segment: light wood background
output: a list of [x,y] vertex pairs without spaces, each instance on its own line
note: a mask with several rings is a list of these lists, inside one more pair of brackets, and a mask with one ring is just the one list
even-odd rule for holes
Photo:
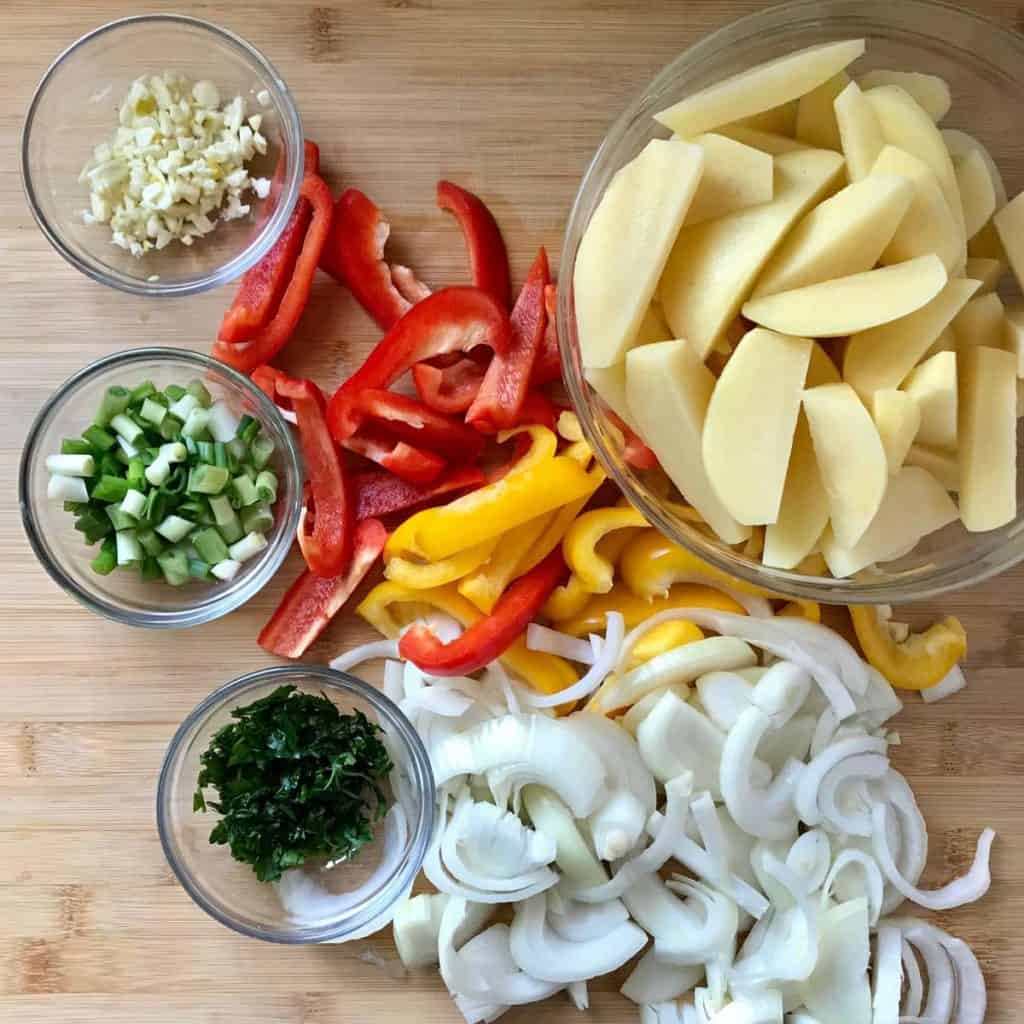
[[[35,563],[18,520],[15,476],[25,430],[46,396],[75,369],[111,351],[151,342],[207,349],[230,294],[151,303],[109,291],[81,277],[51,250],[26,211],[17,169],[22,118],[35,83],[53,56],[78,35],[113,17],[167,7],[162,3],[4,1],[0,6],[0,474],[0,666],[0,1020],[28,1024],[178,1024],[453,1021],[459,1018],[435,973],[402,978],[388,935],[350,947],[282,948],[240,938],[207,918],[175,883],[159,849],[154,820],[155,781],[165,746],[181,717],[218,684],[270,661],[254,642],[258,630],[296,570],[295,562],[252,604],[216,624],[177,634],[136,631],[98,620],[60,591]],[[484,195],[507,238],[517,281],[542,243],[556,260],[565,218],[584,166],[613,118],[656,69],[706,32],[762,5],[742,0],[660,2],[529,0],[498,4],[469,0],[369,0],[321,6],[298,3],[180,3],[177,9],[226,24],[263,50],[289,81],[333,187],[358,184],[391,216],[396,251],[433,285],[465,279],[464,249],[454,222],[434,210],[434,182],[444,175]],[[905,744],[894,755],[915,786],[932,829],[930,882],[943,881],[969,863],[975,837],[985,823],[997,828],[993,890],[981,904],[939,918],[976,948],[989,981],[992,1024],[1019,1021],[1024,1010],[1024,801],[1019,787],[1024,761],[1024,571],[947,599],[942,609],[962,616],[971,640],[968,692],[932,708],[911,700],[898,725]],[[366,318],[337,286],[323,277],[285,363],[333,387],[376,337]],[[366,633],[348,617],[336,623],[308,657],[322,662]],[[635,1020],[635,1011],[605,982],[592,997],[594,1021]],[[510,1022],[568,1020],[575,1012],[558,996],[543,1006],[510,1013]],[[1024,8],[1011,0],[973,4],[1024,30]]]

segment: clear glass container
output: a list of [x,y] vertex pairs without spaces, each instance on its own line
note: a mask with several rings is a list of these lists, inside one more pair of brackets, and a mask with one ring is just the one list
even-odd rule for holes
[[[294,101],[278,71],[253,47],[235,34],[195,18],[166,14],[129,17],[103,25],[79,39],[58,56],[41,79],[28,109],[22,139],[21,170],[30,210],[49,241],[67,261],[94,280],[136,295],[179,296],[205,291],[238,277],[264,257],[283,229],[298,197],[304,171],[302,126]],[[245,196],[253,211],[246,217],[218,224],[215,230],[188,247],[176,242],[138,258],[112,244],[110,226],[84,224],[81,212],[89,207],[89,186],[77,179],[97,144],[108,141],[118,124],[118,107],[136,77],[177,70],[194,81],[207,78],[217,85],[224,103],[238,94],[246,101],[248,114],[262,114],[261,132],[268,140],[268,152],[247,164],[252,177],[267,177],[275,183],[265,200],[247,192]]]
[[[117,353],[90,364],[63,384],[41,409],[27,436],[19,471],[19,500],[24,528],[37,558],[52,578],[89,609],[127,625],[175,629],[210,622],[243,605],[269,582],[284,560],[294,540],[300,512],[303,477],[299,453],[290,428],[271,401],[251,380],[221,363],[192,351],[153,347]],[[183,386],[196,377],[202,380],[215,399],[225,401],[238,416],[247,413],[258,419],[276,447],[269,466],[279,478],[274,524],[263,551],[246,562],[233,580],[221,582],[194,581],[175,588],[161,580],[143,581],[136,572],[117,569],[103,577],[89,566],[99,547],[86,545],[82,534],[74,529],[74,515],[63,510],[63,502],[47,498],[48,473],[45,464],[46,456],[59,452],[63,438],[77,438],[92,422],[107,387],[117,384],[133,388],[149,378],[160,389],[172,383]]]
[[638,471],[625,462],[621,435],[615,428],[606,405],[585,380],[580,360],[572,283],[576,253],[590,219],[612,176],[652,139],[670,134],[652,115],[689,94],[760,63],[804,47],[837,39],[865,37],[868,51],[851,70],[854,77],[876,67],[940,75],[950,86],[954,104],[941,126],[968,130],[989,148],[1003,175],[1011,197],[1024,189],[1024,149],[1020,144],[1020,119],[1024,104],[1024,37],[953,4],[919,0],[795,0],[746,17],[706,37],[659,72],[610,129],[583,177],[568,223],[561,258],[558,323],[565,382],[585,434],[606,470],[636,507],[667,536],[716,567],[749,582],[788,595],[833,603],[900,603],[931,598],[1002,572],[1024,558],[1024,460],[1018,458],[1018,510],[1014,521],[997,530],[970,534],[957,522],[926,538],[905,556],[847,580],[771,569],[680,519],[665,499],[664,478],[660,471]]
[[[395,904],[407,895],[419,871],[431,836],[435,811],[435,790],[429,757],[415,729],[398,707],[372,686],[348,674],[321,667],[295,665],[265,669],[242,677],[216,690],[192,712],[175,733],[165,756],[157,791],[157,822],[163,850],[178,880],[198,905],[218,921],[248,937],[289,944],[349,941],[375,932],[390,921]],[[259,883],[251,867],[233,859],[228,847],[209,843],[209,833],[217,822],[216,811],[194,812],[193,799],[201,757],[214,733],[230,721],[231,709],[252,703],[285,684],[295,685],[300,691],[327,695],[344,714],[359,710],[383,729],[383,739],[395,766],[390,785],[395,802],[388,817],[374,826],[374,839],[347,862],[329,868],[305,867],[285,874],[291,893],[286,911],[276,883]],[[303,892],[315,886],[320,899],[303,899]],[[322,899],[325,888],[332,899]]]

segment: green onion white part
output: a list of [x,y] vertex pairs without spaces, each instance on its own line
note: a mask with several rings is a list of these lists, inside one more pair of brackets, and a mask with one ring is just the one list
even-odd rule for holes
[[47,498],[69,502],[78,502],[83,503],[88,502],[89,497],[85,481],[79,477],[72,477],[59,474],[52,474],[49,480],[47,490]]
[[90,455],[71,455],[57,454],[48,456],[46,460],[46,467],[49,472],[64,476],[85,478],[94,475],[96,467],[94,458]]

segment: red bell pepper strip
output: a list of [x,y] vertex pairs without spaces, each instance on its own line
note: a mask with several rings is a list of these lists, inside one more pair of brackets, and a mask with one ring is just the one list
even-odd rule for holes
[[416,300],[408,296],[426,291],[408,268],[390,266],[384,259],[384,250],[390,231],[390,226],[374,203],[360,190],[351,188],[344,191],[335,204],[332,228],[320,262],[321,268],[349,289],[360,304],[384,331],[390,330]]
[[[286,419],[292,423],[297,423],[291,399],[285,396],[278,386],[279,381],[294,385],[298,383],[297,379],[291,377],[282,371],[270,366],[262,365],[253,370],[250,376],[252,380],[271,400]],[[314,389],[321,407],[325,406],[326,402],[322,392],[314,382],[309,382]]]
[[464,358],[447,367],[439,367],[426,363],[418,363],[412,369],[413,380],[418,394],[425,404],[436,411],[451,414],[464,413],[472,404],[479,391],[486,369],[470,358]]
[[331,400],[328,410],[328,419],[333,436],[341,443],[358,428],[358,420],[351,406],[351,398],[366,388],[386,389],[417,363],[456,351],[466,351],[480,345],[487,345],[499,354],[508,350],[510,331],[508,316],[492,297],[478,289],[470,287],[453,287],[433,293],[413,307],[387,333],[356,372],[338,388]]
[[549,277],[546,251],[541,247],[510,315],[511,343],[507,352],[496,354],[489,366],[478,394],[466,416],[467,421],[489,432],[510,427],[519,421],[519,412],[527,393],[536,356],[544,335],[546,320],[544,293]]
[[307,380],[294,380],[281,373],[275,383],[277,392],[290,401],[295,414],[305,467],[316,509],[315,524],[302,549],[310,570],[320,576],[331,577],[338,575],[348,563],[351,554],[354,519],[354,507],[349,495],[342,461],[326,427],[323,398],[315,384]]
[[351,486],[355,495],[357,521],[371,517],[380,518],[396,513],[419,508],[440,497],[452,495],[456,492],[472,490],[487,482],[483,471],[475,466],[461,466],[452,468],[427,485],[412,484],[387,471],[373,470],[354,475]]
[[422,624],[412,626],[399,641],[399,654],[428,673],[441,676],[456,676],[470,674],[483,668],[502,655],[525,631],[552,591],[566,576],[566,567],[559,545],[533,569],[513,582],[498,600],[491,614],[482,618],[463,632],[460,637],[446,644],[440,642],[431,630]]
[[[516,419],[511,426],[536,425],[545,426],[555,431],[557,425],[558,411],[554,403],[545,394],[535,391],[529,391],[523,401]],[[474,427],[483,435],[492,435],[498,431],[494,430],[488,421],[474,423]]]
[[301,195],[311,204],[312,216],[290,279],[271,319],[252,335],[245,347],[215,341],[213,352],[215,357],[244,373],[248,373],[262,364],[270,362],[287,343],[295,330],[308,302],[314,276],[330,227],[332,213],[330,192],[325,182],[316,175],[307,175],[302,182]]
[[510,307],[511,291],[510,269],[505,245],[495,219],[485,204],[474,194],[448,181],[440,181],[437,186],[437,203],[439,207],[452,213],[459,222],[469,252],[471,271],[474,285],[490,294],[506,309]]
[[561,380],[561,358],[558,341],[557,320],[557,285],[549,284],[545,289],[545,308],[547,319],[545,333],[534,363],[531,383],[531,387],[540,387]]
[[304,140],[304,175],[320,175],[320,151],[319,147],[316,143],[309,140]]
[[608,415],[612,422],[621,432],[623,436],[623,457],[626,462],[635,468],[645,470],[657,468],[660,464],[656,455],[618,415],[609,411]]
[[346,449],[376,463],[402,479],[415,484],[428,484],[439,476],[446,466],[446,460],[435,453],[406,443],[371,425],[366,425],[354,434],[345,439],[342,443]]
[[365,519],[356,527],[351,560],[343,573],[329,578],[319,576],[305,569],[283,597],[281,602],[258,636],[258,644],[269,652],[287,658],[298,658],[303,654],[345,604],[381,554],[387,538],[387,530],[376,519]]

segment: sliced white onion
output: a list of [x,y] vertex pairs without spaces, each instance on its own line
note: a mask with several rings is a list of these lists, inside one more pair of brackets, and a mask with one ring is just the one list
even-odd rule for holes
[[803,1002],[812,1013],[826,1020],[842,1021],[846,1024],[870,1024],[872,1015],[870,986],[867,974],[870,957],[868,913],[866,901],[858,899],[843,903],[821,914],[819,956],[813,972],[802,987]]
[[643,835],[649,814],[644,806],[629,789],[615,789],[610,792],[607,800],[587,820],[593,839],[595,852],[603,861],[614,861],[623,858],[634,848]]
[[629,920],[629,913],[624,904],[617,899],[599,903],[584,903],[563,896],[556,890],[551,893],[548,903],[548,921],[556,933],[562,938],[573,942],[590,941],[603,938],[621,924]]
[[401,701],[399,707],[407,716],[412,717],[420,710],[425,710],[431,713],[451,718],[459,718],[475,704],[473,699],[450,688],[432,686],[419,691]]
[[869,912],[869,923],[873,926],[879,921],[884,895],[884,883],[880,869],[875,859],[863,851],[851,848],[840,851],[835,858],[822,886],[821,899],[823,907],[827,907],[833,889],[840,875],[850,867],[857,866],[862,869],[864,880],[864,896],[867,901]]
[[398,703],[404,698],[403,675],[403,663],[396,660],[387,660],[384,668],[383,691],[394,703]]
[[384,639],[363,644],[351,649],[336,657],[329,663],[329,667],[337,671],[348,671],[364,662],[381,659],[395,659],[399,658],[398,641]]
[[685,965],[706,964],[710,976],[711,964],[723,957],[731,961],[738,927],[738,914],[736,904],[718,891],[702,883],[677,875],[665,885],[678,896],[684,897],[686,909],[693,913],[692,907],[699,907],[699,925],[688,933],[677,933],[670,938],[655,936],[655,953],[661,960]]
[[589,1007],[589,995],[587,983],[583,981],[569,983],[566,987],[567,992],[576,1009],[581,1012],[586,1011]]
[[647,716],[665,692],[672,692],[683,701],[687,701],[691,694],[690,687],[685,684],[674,684],[651,691],[634,703],[620,718],[614,719],[631,735],[635,738],[639,725]]
[[586,640],[563,633],[537,623],[529,623],[526,635],[526,643],[529,650],[547,653],[583,664],[592,665],[595,659],[592,644]]
[[831,861],[831,849],[828,836],[819,829],[812,829],[799,836],[790,848],[786,856],[785,865],[796,875],[803,879],[808,893],[814,893],[822,886],[828,874]]
[[901,934],[901,956],[904,976],[906,980],[905,992],[900,1007],[901,1017],[916,1017],[920,1015],[921,1011],[924,989],[920,966],[914,947]]
[[576,732],[600,758],[605,769],[611,788],[628,789],[639,800],[649,815],[656,808],[656,790],[654,781],[642,758],[634,740],[617,720],[582,710],[563,720],[565,725]]
[[618,655],[625,632],[623,615],[617,612],[608,612],[606,619],[606,634],[599,653],[595,657],[587,672],[574,684],[556,693],[543,695],[531,692],[526,697],[527,701],[532,707],[549,708],[572,703],[587,698],[599,688],[618,660]]
[[[927,995],[922,1016],[924,1020],[938,1024],[948,1024],[953,1018],[957,992],[957,980],[951,960],[935,929],[916,919],[906,918],[889,918],[885,922],[899,928],[904,941],[921,954],[927,975]],[[978,1022],[983,1021],[986,1003],[984,985],[982,981],[980,1014],[977,1018]]]
[[652,947],[642,956],[620,989],[621,994],[639,1005],[663,1002],[675,999],[694,988],[704,977],[704,965],[680,965],[666,963],[657,958]]
[[877,728],[903,709],[903,703],[890,683],[877,669],[870,665],[866,665],[868,676],[868,688],[864,694],[855,697],[859,719],[870,728]]
[[868,781],[882,779],[890,769],[889,759],[882,755],[868,753],[844,758],[824,776],[820,785],[817,802],[821,817],[831,831],[851,835],[870,836],[872,828],[871,819],[872,798],[868,790]]
[[729,860],[728,845],[715,808],[714,802],[709,792],[706,791],[695,796],[690,803],[690,809],[702,843],[707,852],[715,861],[728,864]]
[[920,691],[921,699],[928,703],[937,702],[958,692],[966,687],[966,678],[960,666],[955,664],[945,677],[936,684]]
[[511,1007],[472,999],[457,994],[453,998],[457,1008],[462,1016],[465,1024],[490,1024],[505,1014]]
[[830,745],[807,765],[797,784],[794,799],[796,811],[803,822],[811,826],[818,825],[822,820],[822,813],[819,804],[819,794],[823,779],[835,767],[846,758],[864,754],[876,754],[884,756],[888,748],[884,740],[868,736],[843,739]]
[[770,989],[756,992],[744,993],[718,1011],[711,1019],[710,1024],[781,1024],[783,1011],[782,997],[778,991]]
[[872,1024],[899,1024],[900,1000],[902,987],[901,934],[899,928],[888,923],[880,926],[877,933],[873,971],[872,1014]]
[[737,672],[727,671],[718,671],[705,674],[696,680],[696,687],[703,710],[711,720],[723,733],[732,728],[739,716],[750,704],[754,685]]
[[704,715],[671,691],[666,691],[638,727],[636,741],[644,763],[655,778],[665,783],[687,771],[693,774],[695,788],[709,790],[716,799],[721,796],[720,775],[725,737]]
[[587,887],[601,885],[607,880],[607,873],[585,837],[581,833],[569,809],[555,794],[540,786],[526,786],[522,792],[522,799],[525,810],[538,831],[554,840],[556,844],[556,861],[568,886]]
[[[474,970],[473,990],[462,994],[488,999],[503,1005],[523,1005],[540,1001],[560,990],[561,986],[556,983],[544,982],[530,976],[519,969],[512,958],[509,927],[505,924],[496,924],[469,940],[460,951],[460,958]],[[445,948],[439,940],[439,948]]]
[[652,1003],[641,1006],[640,1013],[640,1024],[683,1024],[682,1010],[675,1001],[665,1001],[658,1003]]

